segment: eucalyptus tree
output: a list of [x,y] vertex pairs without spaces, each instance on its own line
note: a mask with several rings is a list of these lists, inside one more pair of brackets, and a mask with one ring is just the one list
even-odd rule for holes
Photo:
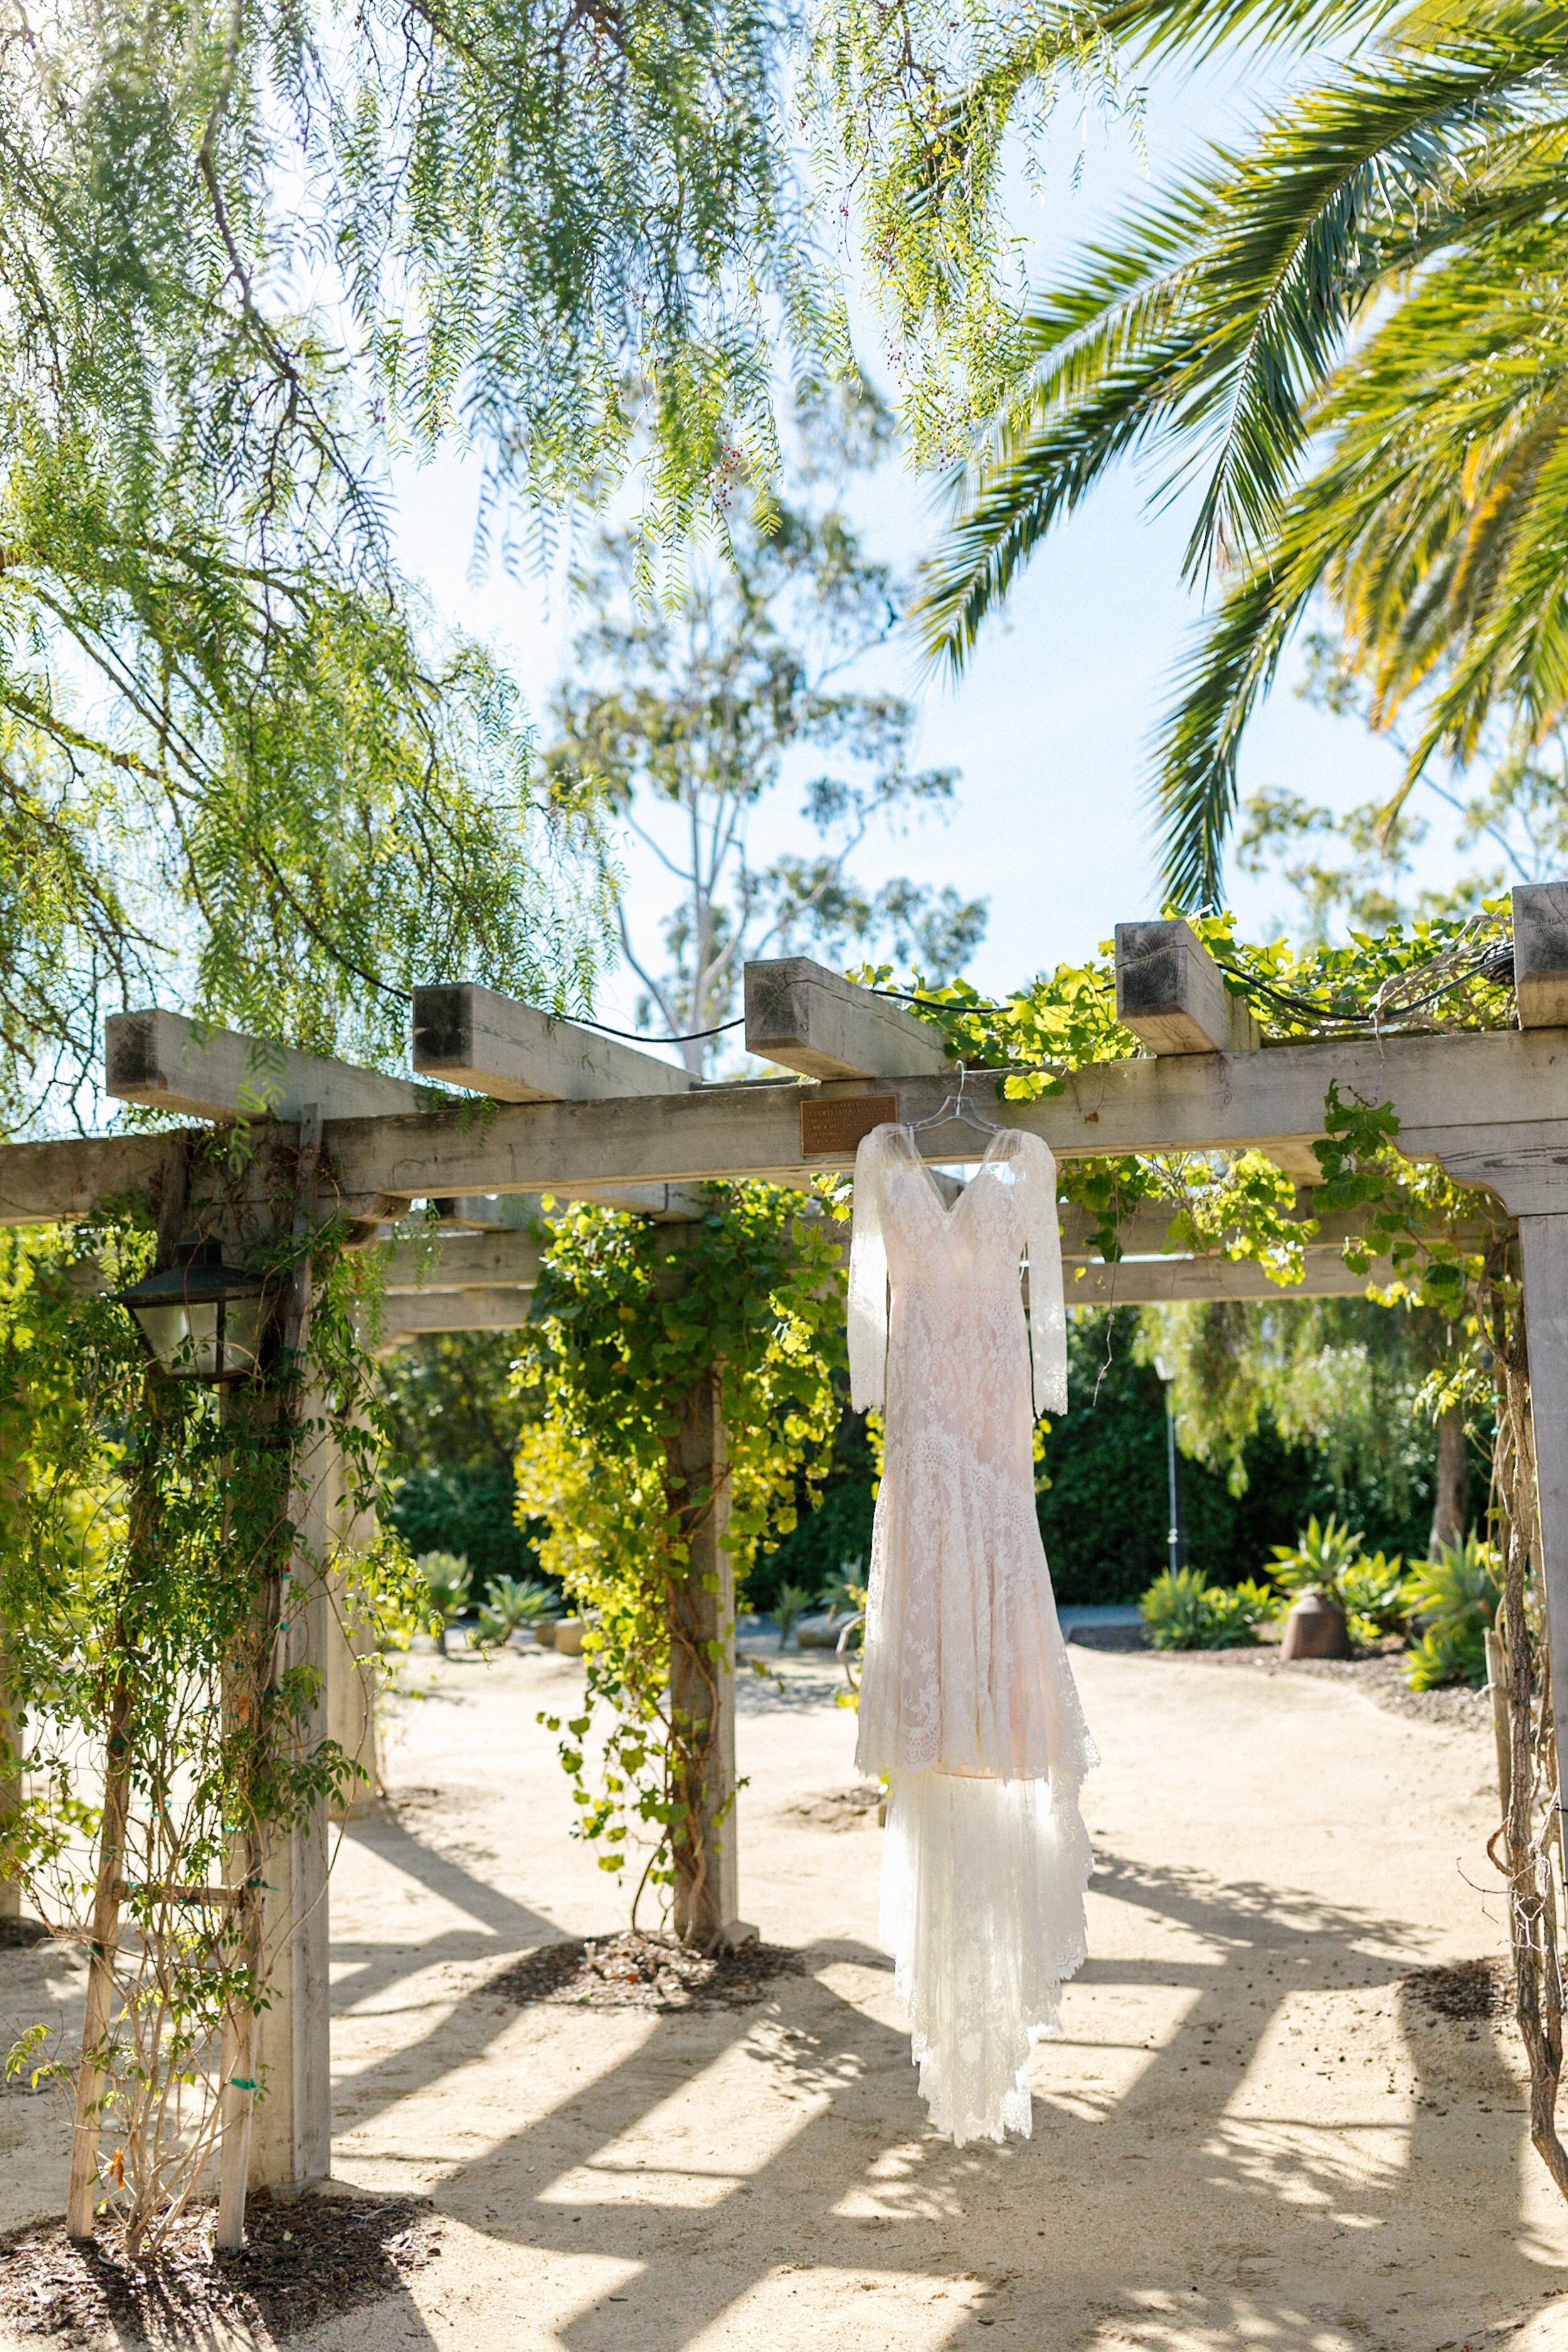
[[[670,907],[655,940],[632,923],[624,898],[616,908],[622,953],[644,991],[637,1018],[683,1045],[688,1066],[700,1073],[719,1048],[710,1033],[731,1016],[746,960],[810,950],[838,962],[884,950],[938,982],[954,977],[984,933],[985,905],[899,877],[872,891],[856,878],[854,858],[869,834],[952,805],[954,772],[911,765],[916,709],[869,677],[863,666],[898,630],[904,595],[889,569],[868,554],[841,504],[808,469],[796,496],[778,505],[764,530],[737,518],[723,558],[695,565],[679,604],[652,608],[636,595],[638,548],[626,535],[602,535],[576,577],[588,616],[551,710],[557,732],[545,766],[578,803],[596,796],[665,878]],[[761,829],[779,830],[781,796],[798,793],[786,846],[771,856],[754,846]],[[873,447],[886,424],[872,419]]]
[[[1031,304],[1012,384],[927,578],[921,622],[928,645],[959,665],[1032,551],[1118,461],[1133,453],[1164,457],[1162,494],[1178,481],[1198,485],[1187,576],[1218,575],[1222,591],[1185,663],[1161,740],[1158,790],[1168,890],[1184,904],[1216,903],[1243,730],[1314,596],[1325,595],[1380,725],[1409,712],[1413,737],[1400,800],[1437,755],[1467,763],[1500,728],[1516,756],[1549,742],[1566,708],[1564,328],[1561,287],[1562,152],[1568,134],[1568,13],[1489,0],[1481,6],[1361,11],[1370,37],[1349,60],[1271,109],[1245,150],[1215,149],[1188,175],[1138,206]],[[1310,14],[1280,9],[1257,19],[1265,36],[1298,44]],[[1223,7],[1211,15],[1205,40],[1249,15]]]

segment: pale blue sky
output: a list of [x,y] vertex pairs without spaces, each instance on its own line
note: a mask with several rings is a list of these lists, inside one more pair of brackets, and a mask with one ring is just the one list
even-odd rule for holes
[[[951,823],[929,822],[902,838],[868,843],[857,869],[871,884],[900,872],[991,899],[991,929],[970,971],[982,989],[1005,990],[1056,961],[1085,955],[1121,920],[1155,911],[1156,893],[1145,808],[1149,741],[1195,605],[1179,583],[1185,524],[1181,509],[1151,518],[1133,472],[1124,468],[1036,559],[1002,624],[991,626],[961,688],[919,681],[912,653],[900,646],[881,657],[880,676],[919,698],[924,717],[919,759],[962,771],[959,807]],[[443,614],[497,644],[511,660],[533,710],[539,711],[564,661],[574,619],[557,581],[472,575],[471,556],[479,467],[451,458],[398,474],[404,560],[426,580]],[[1340,806],[1385,794],[1398,778],[1397,757],[1351,720],[1333,720],[1305,707],[1284,682],[1255,724],[1245,758],[1245,788],[1276,783]],[[1061,250],[1095,229],[1142,180],[1137,148],[1127,128],[1062,113],[1043,201],[1021,203],[1018,223],[1031,232],[1037,274]],[[1203,137],[1234,132],[1249,110],[1248,86],[1234,70],[1215,70],[1201,80],[1167,79],[1150,89],[1143,135],[1152,179]],[[875,551],[898,562],[918,554],[932,531],[929,485],[891,464],[856,500]],[[654,864],[644,853],[626,861],[634,931],[647,937],[665,898]],[[1249,929],[1261,929],[1288,907],[1282,890],[1237,880],[1231,895]],[[759,836],[764,851],[800,841],[799,816],[785,798]],[[635,989],[628,974],[610,973],[599,1001],[600,1018],[628,1018]],[[1444,871],[1447,830],[1436,827],[1421,871]]]

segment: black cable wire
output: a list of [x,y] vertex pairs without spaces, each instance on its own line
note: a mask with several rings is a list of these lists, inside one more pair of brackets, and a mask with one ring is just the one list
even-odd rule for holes
[[963,1014],[974,1013],[1004,1013],[1016,1009],[1016,1001],[1003,1004],[957,1001],[947,1003],[938,1003],[930,996],[921,992],[882,988],[870,988],[868,992],[873,995],[911,1004],[924,1005],[934,1011]]
[[[1360,1027],[1376,1020],[1376,1008],[1365,1004],[1342,1009],[1282,990],[1216,957],[1224,969],[1240,982],[1246,993],[1264,996],[1283,1009],[1317,1021]],[[1419,997],[1393,1003],[1386,1009],[1387,1018],[1403,1020],[1434,1003],[1469,979],[1479,977],[1503,985],[1503,956],[1494,948],[1468,968],[1453,972]],[[1508,978],[1511,980],[1512,950],[1507,953]]]
[[607,1035],[644,1045],[664,1045],[700,1041],[719,1035],[743,1024],[746,1016],[742,1014],[717,1026],[700,1032],[660,1037],[621,1030],[582,1016],[571,1016],[574,1025],[585,1027]]

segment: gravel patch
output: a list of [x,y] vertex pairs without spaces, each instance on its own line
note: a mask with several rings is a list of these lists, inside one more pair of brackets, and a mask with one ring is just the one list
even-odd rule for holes
[[731,2009],[752,2005],[765,1999],[768,1983],[780,1975],[804,1974],[803,1954],[786,1948],[751,1942],[736,1950],[707,1955],[683,1947],[670,1939],[633,1930],[599,1938],[567,1940],[542,1947],[497,1978],[488,1990],[523,2006],[542,2002],[602,2009],[626,2008],[659,2012]]
[[1408,1972],[1403,1979],[1426,2008],[1438,2017],[1463,2023],[1508,2019],[1513,2016],[1513,1983],[1510,1964],[1501,1957],[1490,1956],[1458,1963],[1424,1968]]
[[438,2252],[438,2226],[426,2199],[344,2193],[310,2193],[282,2203],[258,2191],[247,2200],[247,2243],[239,2254],[216,2254],[211,2245],[216,2209],[211,2200],[188,2207],[163,2248],[150,2258],[132,2260],[117,2228],[102,2227],[91,2243],[79,2245],[67,2236],[62,2218],[34,2224],[0,2237],[0,2317],[19,2336],[47,2337],[77,2352],[122,2345],[187,2347],[211,2338],[214,2328],[247,2329],[261,2346],[280,2342],[323,2319],[344,2315],[396,2292]]

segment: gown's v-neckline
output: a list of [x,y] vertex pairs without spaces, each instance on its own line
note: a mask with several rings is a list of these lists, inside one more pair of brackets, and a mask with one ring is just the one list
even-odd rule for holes
[[[941,1216],[944,1221],[952,1218],[967,1197],[974,1181],[973,1177],[966,1181],[951,1202],[945,1201],[930,1166],[924,1160],[910,1126],[900,1123],[899,1131],[907,1143]],[[1012,1134],[1012,1129],[1001,1128],[992,1136],[975,1170],[975,1176],[993,1164],[991,1155],[997,1145]]]

